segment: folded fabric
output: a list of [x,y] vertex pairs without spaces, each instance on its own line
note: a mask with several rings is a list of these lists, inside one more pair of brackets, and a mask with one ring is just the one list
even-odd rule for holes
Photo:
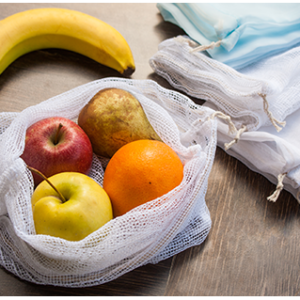
[[236,69],[240,69],[265,57],[288,49],[300,42],[300,3],[187,3],[158,3],[157,6],[165,21],[171,22],[182,28],[191,38],[202,46],[194,50],[206,50],[211,57]]
[[217,139],[218,145],[240,160],[251,169],[263,175],[273,183],[278,185],[275,193],[269,200],[276,200],[282,187],[291,192],[300,203],[300,125],[299,121],[300,115],[300,47],[296,47],[280,54],[269,57],[238,71],[201,53],[190,53],[196,43],[185,35],[163,41],[159,46],[158,52],[149,60],[150,65],[155,72],[165,78],[173,87],[182,91],[195,98],[206,100],[205,106],[209,106],[223,119],[219,118]]
[[[219,121],[218,126],[218,135],[217,142],[219,147],[225,150],[230,155],[238,159],[250,169],[261,174],[277,186],[273,194],[267,198],[271,201],[276,201],[282,189],[289,191],[297,200],[300,204],[300,137],[299,139],[300,125],[299,121],[300,115],[300,108],[286,118],[286,127],[278,133],[273,126],[264,126],[253,132],[243,132],[238,139],[238,142],[234,144],[231,148],[226,149],[227,142],[235,138],[230,134],[226,123]],[[218,110],[218,107],[213,105],[211,102],[206,102],[204,106]]]

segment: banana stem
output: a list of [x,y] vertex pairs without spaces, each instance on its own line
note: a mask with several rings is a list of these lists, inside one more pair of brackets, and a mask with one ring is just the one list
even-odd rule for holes
[[36,169],[27,165],[27,168],[31,171],[37,174],[43,178],[56,192],[59,196],[63,203],[67,201],[64,196],[63,196],[61,192],[58,191],[56,187],[52,184],[46,176]]

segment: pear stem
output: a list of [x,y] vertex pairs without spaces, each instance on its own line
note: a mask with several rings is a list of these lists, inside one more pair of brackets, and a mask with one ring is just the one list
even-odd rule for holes
[[54,145],[57,145],[58,144],[58,140],[60,131],[63,126],[63,124],[61,123],[59,123],[58,129],[57,129],[54,141]]
[[63,196],[61,192],[58,191],[56,187],[52,184],[46,176],[36,169],[32,167],[28,166],[27,167],[28,169],[33,172],[37,174],[43,178],[55,191],[59,196],[63,203],[67,201],[64,196]]

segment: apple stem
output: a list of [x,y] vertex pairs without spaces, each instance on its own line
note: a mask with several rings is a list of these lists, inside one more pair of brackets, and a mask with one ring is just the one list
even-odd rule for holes
[[57,145],[58,144],[58,140],[60,131],[63,126],[63,124],[61,123],[59,123],[58,129],[57,129],[54,141],[54,145]]
[[61,192],[58,191],[56,187],[52,184],[46,176],[36,169],[27,165],[27,168],[31,171],[37,174],[43,178],[56,192],[59,196],[63,203],[67,201],[64,196],[63,196]]

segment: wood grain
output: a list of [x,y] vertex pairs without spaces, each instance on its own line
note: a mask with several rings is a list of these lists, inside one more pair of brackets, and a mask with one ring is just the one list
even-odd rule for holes
[[[191,248],[167,260],[154,265],[143,266],[111,282],[102,285],[87,288],[73,289],[37,285],[21,280],[0,267],[0,296],[88,295],[128,296],[291,296],[300,294],[300,288],[298,244],[300,236],[299,205],[289,192],[283,191],[276,203],[269,203],[266,198],[274,191],[275,186],[262,176],[250,170],[237,160],[218,148],[212,171],[210,175],[206,201],[212,217],[212,227],[207,239],[202,245]],[[76,53],[54,49],[31,52],[16,60],[0,77],[0,99],[1,111],[19,111],[85,83],[105,77],[120,77],[118,73]],[[33,3],[0,3],[0,18],[28,9],[38,7],[62,7],[74,9],[90,14],[107,22],[121,32],[131,46],[136,63],[136,72],[132,75],[132,79],[150,79],[167,88],[171,88],[167,82],[152,71],[148,63],[149,58],[156,53],[159,43],[168,38],[183,34],[183,31],[174,25],[163,21],[154,3]],[[201,100],[191,99],[201,104]]]
[[297,295],[299,291],[299,272],[300,260],[297,252],[300,235],[299,228],[299,206],[294,198],[287,192],[283,192],[276,203],[269,202],[265,199],[273,192],[274,186],[262,176],[251,171],[234,158],[230,157],[222,150],[218,148],[213,169],[210,175],[206,200],[213,222],[212,229],[205,243],[197,247],[191,248],[175,257],[168,285],[165,294],[175,296],[182,295],[225,296],[254,296]]
[[13,275],[3,269],[0,269],[0,278],[1,282],[0,287],[0,295],[3,296],[159,296],[164,295],[166,284],[169,274],[172,258],[169,259],[154,265],[146,265],[141,267],[118,278],[113,281],[106,283],[102,285],[83,288],[71,288],[57,287],[46,285],[38,285],[18,279]]

